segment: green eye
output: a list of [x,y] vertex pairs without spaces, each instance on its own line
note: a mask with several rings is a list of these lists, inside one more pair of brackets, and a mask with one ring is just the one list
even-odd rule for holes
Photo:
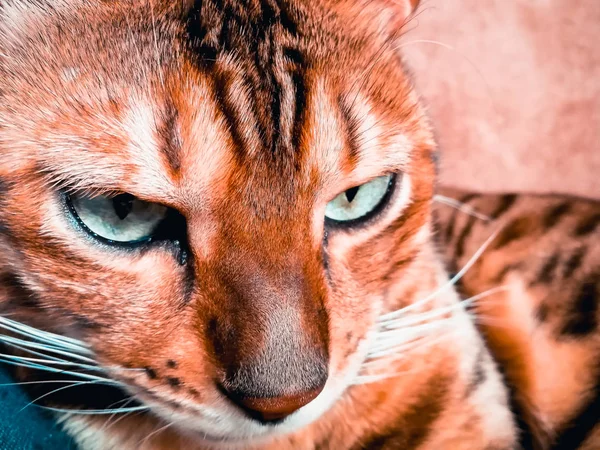
[[384,205],[394,181],[394,175],[386,175],[374,179],[362,185],[351,188],[340,194],[330,202],[326,207],[325,214],[326,218],[334,222],[341,223],[347,223],[359,220],[365,220],[380,209]]
[[127,244],[134,244],[149,241],[160,224],[167,216],[168,208],[158,204],[143,201],[129,194],[122,194],[114,196],[102,196],[88,197],[80,195],[68,195],[67,204],[72,214],[85,229],[93,235],[111,242]]

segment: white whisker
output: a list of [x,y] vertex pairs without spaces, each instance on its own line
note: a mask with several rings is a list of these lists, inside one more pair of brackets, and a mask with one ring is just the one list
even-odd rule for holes
[[51,344],[59,348],[66,349],[75,350],[81,353],[88,354],[92,353],[87,345],[81,341],[52,333],[44,331],[38,329],[7,318],[3,316],[0,316],[0,327],[28,337],[43,343],[47,345]]
[[96,384],[96,385],[101,384],[107,384],[107,383],[96,381],[81,381],[79,382],[74,382],[70,383],[66,386],[63,386],[59,388],[55,389],[40,396],[31,401],[19,410],[19,413],[28,407],[32,405],[36,405],[35,401],[36,402],[46,397],[58,392],[71,388],[83,385]]
[[0,363],[11,365],[24,367],[59,374],[69,375],[80,378],[84,379],[102,381],[113,384],[118,385],[122,384],[111,379],[101,377],[81,372],[76,372],[67,370],[63,370],[39,364],[27,362],[5,358],[0,357]]
[[138,406],[126,408],[105,409],[85,410],[76,410],[72,409],[60,408],[49,407],[38,405],[34,405],[40,408],[51,411],[70,414],[77,415],[108,415],[125,413],[141,411],[147,411],[151,408],[147,406]]
[[380,321],[390,321],[400,317],[404,314],[415,310],[430,302],[443,292],[449,289],[457,283],[471,268],[497,236],[502,227],[498,227],[487,239],[467,262],[460,271],[444,284],[424,298],[401,309],[385,314],[380,317]]
[[164,431],[170,427],[174,425],[172,422],[167,424],[166,425],[156,429],[156,430],[149,434],[142,440],[138,443],[138,448],[143,448],[143,445],[152,437]]
[[95,360],[90,358],[79,355],[66,351],[58,349],[54,347],[42,344],[39,344],[5,335],[0,335],[0,341],[6,344],[13,344],[18,345],[25,348],[31,348],[48,352],[61,355],[70,358],[92,363],[95,363]]
[[470,206],[455,199],[438,194],[433,197],[433,200],[437,202],[454,208],[469,215],[477,218],[486,222],[492,221],[491,217],[481,213],[476,210]]

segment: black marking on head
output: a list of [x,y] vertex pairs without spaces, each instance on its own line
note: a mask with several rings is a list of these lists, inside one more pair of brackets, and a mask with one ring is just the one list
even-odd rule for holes
[[564,264],[563,269],[563,278],[570,278],[577,270],[581,265],[587,251],[587,247],[580,247],[570,256]]
[[496,219],[498,218],[509,210],[515,202],[518,197],[514,194],[507,194],[500,197],[499,202],[496,208],[490,215],[491,218]]
[[531,285],[538,284],[546,284],[551,283],[554,277],[554,274],[559,264],[561,256],[559,252],[555,252],[543,265],[540,269],[538,274],[532,282]]
[[148,366],[147,366],[143,368],[145,369],[144,370],[149,379],[154,380],[157,378],[157,374],[155,370]]
[[157,134],[159,138],[159,148],[164,156],[172,172],[176,174],[179,173],[181,166],[181,157],[180,152],[182,143],[178,128],[177,129],[178,111],[172,103],[168,102],[165,106],[165,109],[161,115],[161,122],[157,131]]
[[175,377],[166,377],[166,380],[169,385],[173,388],[175,389],[179,389],[181,386],[181,382],[179,378]]
[[302,140],[302,134],[306,120],[307,104],[307,82],[300,69],[297,69],[292,75],[292,81],[294,88],[295,97],[294,124],[292,132],[292,146],[297,148],[301,146]]
[[[299,41],[299,26],[302,20],[295,16],[299,10],[289,11],[277,0],[260,0],[250,5],[244,6],[230,0],[196,0],[189,13],[187,28],[191,50],[196,57],[200,67],[208,71],[215,70],[215,60],[233,59],[241,66],[250,97],[250,111],[242,111],[245,115],[252,114],[265,149],[269,149],[273,154],[288,147],[289,143],[283,141],[281,132],[283,86],[282,75],[290,70],[281,61],[286,60],[288,65],[293,65],[302,59],[300,49],[293,44]],[[223,108],[238,147],[242,149],[238,127],[232,125],[239,122],[236,118],[240,113],[233,114],[232,103],[228,102],[226,96],[219,94],[219,106]],[[291,71],[296,84],[296,99],[303,99],[304,84]],[[215,90],[218,94],[226,84],[222,78],[216,83]],[[295,118],[299,119],[301,115],[297,113]]]
[[600,281],[600,273],[593,273],[584,280],[574,301],[566,315],[566,320],[562,327],[561,334],[573,337],[583,337],[597,330],[598,324]]
[[574,231],[575,236],[582,237],[592,233],[600,226],[600,213],[597,213],[586,217],[581,221],[577,225]]
[[[591,391],[590,401],[572,418],[570,422],[555,440],[554,446],[552,446],[552,450],[569,450],[583,448],[583,444],[590,438],[593,431],[598,427],[600,415],[600,381]],[[599,381],[600,377],[596,377]]]
[[221,70],[214,70],[212,79],[215,96],[216,101],[228,127],[229,132],[232,140],[235,153],[238,158],[243,161],[245,157],[245,150],[247,146],[242,129],[241,113],[235,103],[230,100],[230,92],[232,80],[230,75]]
[[171,360],[171,359],[166,362],[166,367],[172,369],[176,369],[178,366],[177,362],[175,360]]
[[571,207],[571,203],[563,202],[556,205],[549,210],[544,216],[542,220],[542,224],[545,229],[549,229],[555,226],[561,219],[565,215],[570,211]]
[[360,140],[359,127],[359,122],[355,114],[351,110],[345,99],[341,95],[338,99],[338,107],[341,114],[342,121],[341,122],[344,129],[346,138],[345,142],[348,149],[348,159],[351,164],[356,164],[360,156],[360,148],[359,144]]

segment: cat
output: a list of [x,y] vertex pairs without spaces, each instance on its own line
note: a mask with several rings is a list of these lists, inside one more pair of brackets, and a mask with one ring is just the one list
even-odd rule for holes
[[[159,0],[1,0],[0,7],[0,316],[7,348],[2,361],[16,366],[14,377],[32,382],[32,398],[54,412],[81,449],[203,449],[207,448],[316,449],[407,448],[512,449],[525,444],[513,407],[529,395],[525,385],[512,396],[507,381],[520,382],[496,344],[493,332],[481,333],[467,301],[460,300],[438,246],[432,204],[435,192],[437,150],[430,123],[395,46],[418,6],[415,0],[237,0],[171,1]],[[524,411],[520,416],[533,428],[536,422]],[[484,250],[502,235],[490,234]],[[504,376],[495,360],[506,364]]]

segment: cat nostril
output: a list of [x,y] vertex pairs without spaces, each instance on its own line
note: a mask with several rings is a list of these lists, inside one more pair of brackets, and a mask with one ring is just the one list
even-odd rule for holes
[[323,389],[323,385],[315,389],[294,395],[266,398],[245,397],[234,392],[226,392],[227,396],[251,417],[264,423],[274,423],[279,422],[291,414],[309,403],[317,397]]

